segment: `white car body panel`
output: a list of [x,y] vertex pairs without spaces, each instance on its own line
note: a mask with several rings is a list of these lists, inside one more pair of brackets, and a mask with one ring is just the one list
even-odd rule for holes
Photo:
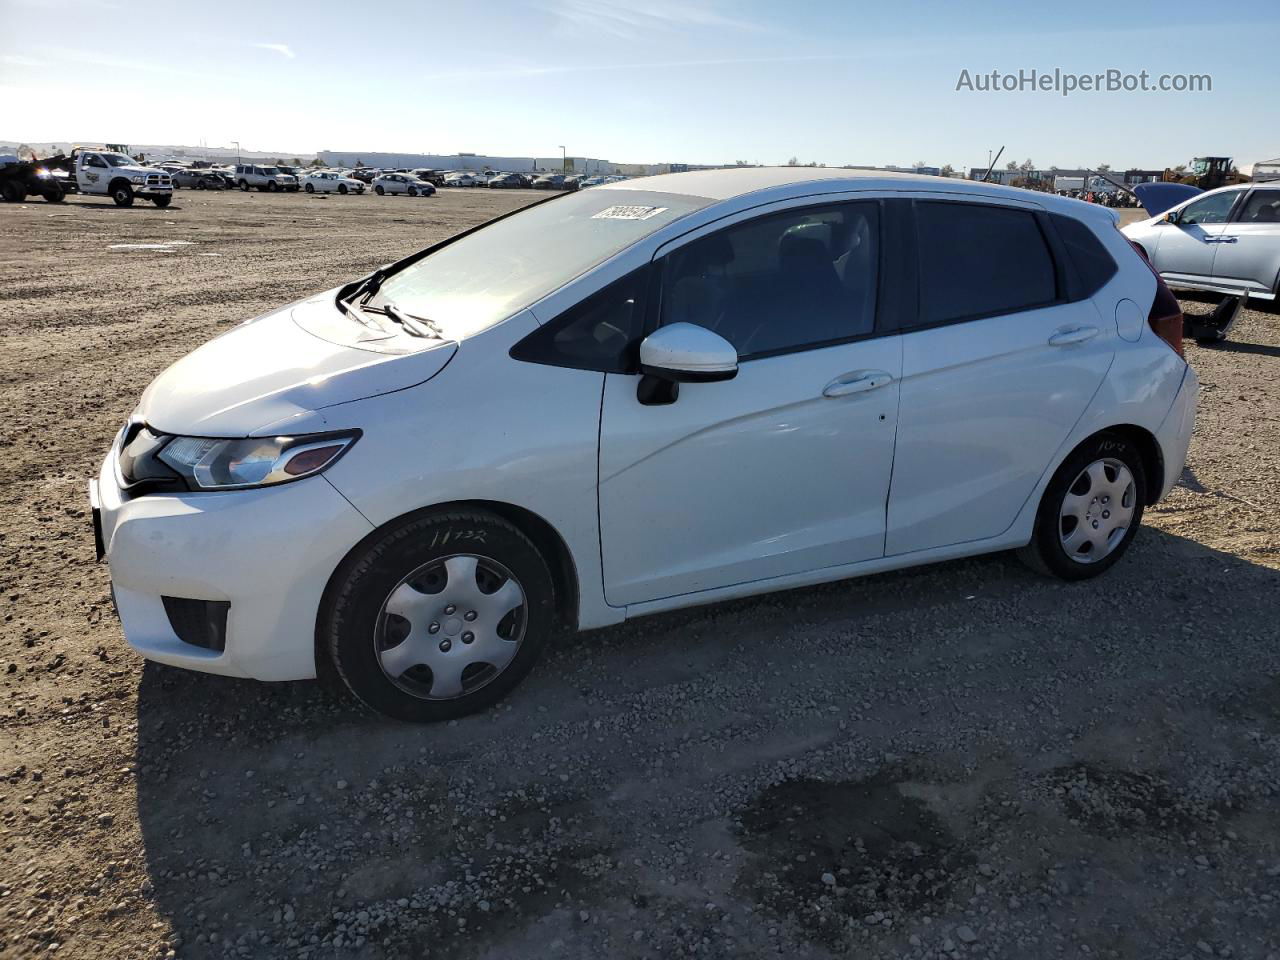
[[[625,605],[881,556],[884,548],[885,510],[892,462],[902,338],[892,336],[759,359],[742,365],[736,378],[723,383],[681,384],[679,401],[668,406],[643,406],[636,397],[639,376],[608,374],[601,424],[599,497],[606,596],[612,605]],[[823,396],[825,386],[869,371],[887,372],[883,387],[838,398]],[[777,509],[778,497],[785,492],[786,509]]]
[[[1131,300],[1145,315],[1157,283],[1112,225],[1114,213],[1051,196],[1039,203],[1088,222],[1123,267],[1090,301],[745,361],[733,381],[683,384],[676,404],[648,407],[636,403],[637,376],[517,361],[510,348],[567,308],[685,239],[768,210],[863,197],[940,194],[1027,205],[1021,191],[913,176],[848,177],[848,170],[700,171],[600,185],[591,191],[659,190],[723,199],[665,226],[510,317],[470,337],[391,354],[318,337],[340,315],[331,290],[234,330],[171,367],[146,391],[139,413],[160,430],[181,435],[236,436],[360,429],[360,440],[321,476],[257,490],[126,498],[117,487],[112,450],[95,484],[126,636],[144,656],[198,669],[266,680],[315,676],[314,631],[320,596],[336,566],[371,531],[422,508],[477,503],[539,518],[564,545],[576,584],[578,627],[600,627],[632,616],[1022,545],[1029,541],[1039,500],[1055,469],[1082,440],[1108,427],[1131,424],[1157,438],[1164,463],[1152,489],[1165,494],[1181,473],[1195,408],[1196,376],[1143,322],[1126,340],[1116,331],[1117,302]],[[180,643],[165,620],[160,595],[231,600],[226,652],[218,655]],[[889,376],[873,390],[837,398],[822,395],[826,386],[851,372],[875,369]],[[1050,348],[1047,337],[1083,325],[1098,329],[1085,343]],[[943,471],[976,473],[939,485]]]
[[139,404],[139,416],[162,431],[207,436],[248,436],[283,420],[382,393],[399,391],[431,379],[451,360],[457,344],[433,341],[429,347],[407,354],[380,353],[332,343],[303,329],[317,313],[336,313],[332,291],[236,327],[175,362],[147,388]]

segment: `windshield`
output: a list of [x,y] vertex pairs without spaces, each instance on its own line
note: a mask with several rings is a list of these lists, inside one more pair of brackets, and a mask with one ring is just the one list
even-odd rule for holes
[[569,194],[534,206],[462,238],[388,278],[381,286],[375,302],[391,302],[407,314],[432,320],[451,338],[465,338],[518,312],[618,252],[677,219],[711,203],[705,198],[663,193],[619,190]]
[[263,167],[258,169],[260,173],[266,175],[276,174],[280,171],[275,167]]
[[136,164],[133,159],[124,155],[116,153],[102,153],[98,155],[112,166],[130,166]]

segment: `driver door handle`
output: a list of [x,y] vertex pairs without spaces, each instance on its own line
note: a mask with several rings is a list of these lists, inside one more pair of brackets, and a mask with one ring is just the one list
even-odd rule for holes
[[1094,338],[1099,332],[1099,328],[1092,326],[1082,326],[1076,328],[1057,332],[1049,338],[1048,343],[1053,346],[1062,346],[1082,343]]
[[875,389],[885,385],[894,379],[888,372],[879,370],[861,370],[842,375],[831,381],[823,390],[823,395],[827,397],[840,397]]
[[1238,242],[1238,236],[1218,236],[1207,238],[1207,242],[1216,243],[1234,243]]

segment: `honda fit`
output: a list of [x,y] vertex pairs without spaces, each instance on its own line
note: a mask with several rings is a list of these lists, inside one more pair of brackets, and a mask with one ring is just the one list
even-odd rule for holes
[[447,719],[491,705],[528,673],[557,624],[594,629],[641,615],[1011,548],[1039,571],[1073,581],[1100,575],[1124,555],[1147,507],[1167,493],[1183,469],[1199,386],[1182,355],[1179,305],[1100,206],[964,180],[802,168],[694,171],[615,183],[538,202],[344,284],[242,324],[178,361],[149,385],[90,486],[99,551],[108,561],[123,633],[141,656],[183,668],[270,681],[337,675],[369,707],[408,721]]

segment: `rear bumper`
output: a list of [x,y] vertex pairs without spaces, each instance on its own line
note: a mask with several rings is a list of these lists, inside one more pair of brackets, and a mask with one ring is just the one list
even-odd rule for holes
[[1185,467],[1186,457],[1194,427],[1195,414],[1199,395],[1199,381],[1194,369],[1188,364],[1178,392],[1163,422],[1155,434],[1164,460],[1164,475],[1157,500],[1166,496],[1181,477]]
[[[317,613],[328,578],[349,549],[371,530],[371,525],[322,477],[266,489],[199,494],[156,494],[125,500],[114,477],[114,453],[108,456],[90,490],[98,536],[110,568],[116,605],[127,641],[142,657],[175,666],[217,674],[266,680],[307,679],[315,676],[314,638]],[[180,640],[163,602],[165,597],[228,602],[224,650],[207,649]]]

